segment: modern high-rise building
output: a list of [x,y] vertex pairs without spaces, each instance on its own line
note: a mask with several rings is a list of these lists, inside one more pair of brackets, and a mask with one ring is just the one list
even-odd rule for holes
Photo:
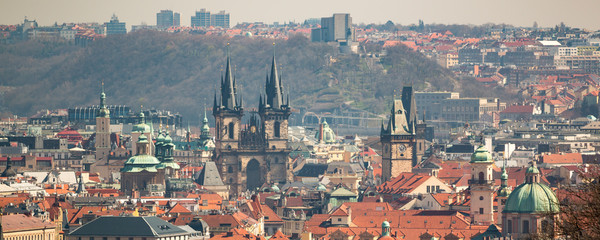
[[311,38],[313,42],[352,42],[356,40],[355,35],[355,30],[352,24],[352,19],[349,14],[335,14],[331,17],[321,18],[321,28],[313,29],[311,33]]
[[111,18],[110,22],[105,23],[106,29],[106,34],[107,36],[111,35],[120,34],[126,34],[127,32],[126,27],[126,23],[124,22],[120,22],[117,16],[113,14],[112,18]]
[[200,11],[196,11],[194,16],[191,17],[191,26],[194,27],[209,27],[211,24],[211,13],[205,9],[201,9]]
[[168,28],[172,26],[179,26],[180,24],[180,14],[172,11],[173,10],[161,10],[160,12],[156,14],[157,18],[157,27],[162,28]]
[[213,14],[210,15],[210,20],[211,26],[218,27],[229,28],[230,26],[230,14],[225,12],[226,11],[220,11],[219,13]]

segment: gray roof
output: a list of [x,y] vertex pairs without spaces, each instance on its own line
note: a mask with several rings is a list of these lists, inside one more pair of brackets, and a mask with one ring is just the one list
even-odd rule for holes
[[359,163],[349,163],[337,161],[335,162],[330,162],[328,166],[326,172],[330,174],[336,173],[343,169],[343,172],[347,174],[363,174],[364,170]]
[[157,217],[151,216],[142,217],[122,216],[102,216],[88,223],[69,233],[70,236],[151,236],[158,237],[180,235],[184,235],[188,232]]
[[206,162],[199,176],[196,180],[196,181],[199,185],[206,186],[222,186],[224,185],[218,171],[215,163],[211,161],[207,161],[209,162]]

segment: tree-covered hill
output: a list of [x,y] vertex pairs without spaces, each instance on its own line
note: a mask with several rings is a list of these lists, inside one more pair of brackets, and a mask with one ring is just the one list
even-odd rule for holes
[[327,44],[313,43],[303,36],[294,36],[285,41],[277,39],[275,49],[272,40],[248,38],[229,39],[224,37],[166,33],[146,31],[97,40],[85,48],[67,44],[31,41],[8,45],[0,45],[0,112],[27,115],[42,109],[64,108],[97,104],[101,81],[104,81],[108,104],[128,105],[138,109],[140,105],[150,108],[166,109],[181,113],[188,119],[195,119],[204,105],[211,106],[215,88],[219,87],[220,76],[225,64],[226,46],[230,41],[229,50],[238,86],[246,108],[256,108],[274,50],[276,54],[285,91],[289,93],[293,107],[310,109],[316,111],[330,111],[341,106],[349,106],[368,110],[375,113],[382,113],[387,107],[386,101],[405,83],[411,82],[420,90],[460,90],[460,83],[451,73],[425,57],[404,47],[387,48],[385,56],[380,58],[363,55],[338,55],[335,48]]

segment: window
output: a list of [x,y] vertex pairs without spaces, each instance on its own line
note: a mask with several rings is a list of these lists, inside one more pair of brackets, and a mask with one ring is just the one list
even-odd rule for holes
[[485,199],[483,198],[485,197],[481,196],[480,195],[479,200],[483,201]]
[[233,169],[232,166],[228,166],[228,173],[233,173]]
[[522,232],[525,233],[529,233],[529,221],[527,220],[523,220],[522,223],[523,227]]
[[280,131],[281,125],[280,127],[280,122],[275,122],[274,125],[274,136],[275,138],[279,138],[280,136]]
[[479,209],[479,214],[484,214],[484,209],[482,208]]
[[484,181],[484,174],[485,173],[481,172],[479,174],[479,181],[482,182]]
[[507,220],[507,231],[508,233],[512,233],[512,226],[513,228],[512,224],[512,220]]
[[430,186],[427,186],[427,193],[430,193]]
[[233,122],[230,122],[229,124],[228,135],[229,139],[234,139],[234,132],[235,126]]

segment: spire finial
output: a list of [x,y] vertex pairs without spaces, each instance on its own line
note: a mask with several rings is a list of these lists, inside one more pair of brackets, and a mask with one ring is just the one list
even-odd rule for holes
[[276,44],[277,43],[273,42],[273,56],[277,55],[276,54]]
[[226,53],[228,59],[230,57],[229,50],[230,43],[228,41],[226,47]]

